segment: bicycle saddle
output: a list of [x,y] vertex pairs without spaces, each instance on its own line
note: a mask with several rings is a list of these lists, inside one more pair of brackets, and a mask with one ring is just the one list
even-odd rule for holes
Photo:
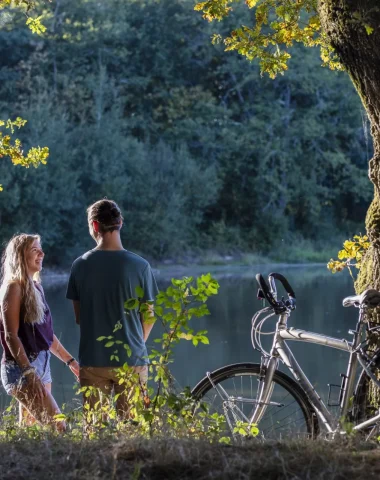
[[374,289],[367,289],[361,295],[350,296],[343,299],[343,306],[346,307],[354,306],[357,307],[364,305],[370,308],[374,308],[380,305],[380,292]]

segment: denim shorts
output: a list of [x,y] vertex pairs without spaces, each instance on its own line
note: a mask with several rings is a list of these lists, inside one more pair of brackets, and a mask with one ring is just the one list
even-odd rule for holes
[[[1,377],[2,383],[8,395],[11,395],[14,389],[26,384],[26,378],[22,376],[22,373],[20,368],[16,362],[12,360],[13,361],[5,361],[5,363],[1,363]],[[47,384],[52,382],[50,366],[50,361],[51,353],[48,351],[41,351],[31,364],[35,369],[43,384]]]

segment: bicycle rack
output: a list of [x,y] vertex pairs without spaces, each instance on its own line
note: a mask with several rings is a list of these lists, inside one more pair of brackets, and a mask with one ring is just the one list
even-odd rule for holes
[[[327,404],[331,407],[337,407],[341,405],[341,403],[346,384],[347,377],[346,374],[342,373],[340,375],[342,379],[341,383],[340,385],[336,384],[328,384],[329,390]],[[338,388],[339,390],[339,394],[338,403],[335,403],[331,402],[331,397],[332,389],[334,388]]]

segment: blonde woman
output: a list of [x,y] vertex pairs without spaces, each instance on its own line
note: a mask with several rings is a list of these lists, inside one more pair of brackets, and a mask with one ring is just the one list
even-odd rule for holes
[[42,268],[44,255],[38,235],[19,234],[13,237],[8,244],[3,255],[2,276],[0,291],[0,337],[3,350],[3,355],[1,363],[1,377],[3,385],[8,394],[16,398],[20,405],[20,423],[25,415],[31,422],[36,421],[42,424],[53,424],[61,431],[65,429],[65,422],[55,422],[54,417],[60,411],[51,393],[50,357],[52,353],[65,363],[78,378],[79,372],[79,364],[61,344],[53,332],[51,312],[46,302],[39,275]]

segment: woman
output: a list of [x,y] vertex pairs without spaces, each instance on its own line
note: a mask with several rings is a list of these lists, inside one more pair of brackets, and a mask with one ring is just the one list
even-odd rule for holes
[[3,256],[3,266],[0,293],[0,339],[4,351],[1,363],[1,377],[3,385],[7,392],[18,400],[20,407],[20,424],[26,414],[31,422],[37,421],[43,424],[54,424],[60,432],[65,429],[64,421],[56,422],[53,417],[60,411],[51,393],[50,357],[52,353],[65,363],[78,378],[79,372],[79,365],[61,344],[53,332],[51,313],[46,301],[39,277],[44,256],[38,235],[19,234],[13,237],[8,244]]

